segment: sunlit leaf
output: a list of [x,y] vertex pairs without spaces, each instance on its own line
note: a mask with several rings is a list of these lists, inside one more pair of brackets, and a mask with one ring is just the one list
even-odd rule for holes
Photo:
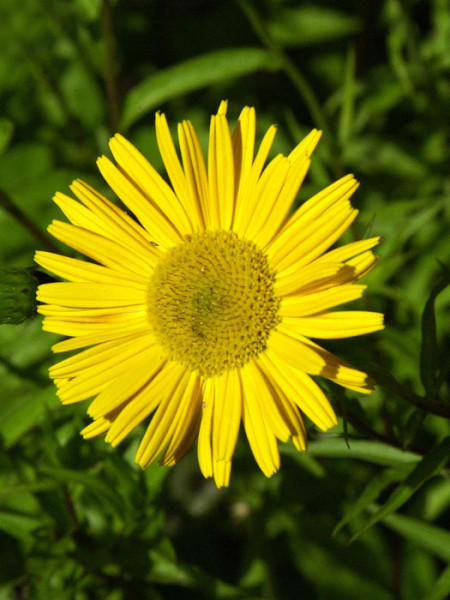
[[352,542],[356,539],[365,531],[388,515],[394,512],[409,500],[414,493],[427,481],[432,477],[441,471],[448,460],[450,455],[450,438],[446,438],[442,443],[434,447],[416,466],[406,478],[392,493],[384,505],[373,515],[364,524],[352,537]]
[[268,28],[272,36],[280,43],[287,46],[303,46],[316,44],[347,36],[355,33],[359,30],[361,25],[358,17],[343,12],[328,8],[311,5],[276,11],[275,16],[268,24]]
[[[314,457],[333,458],[343,458],[357,460],[387,466],[394,466],[400,464],[414,464],[420,460],[420,456],[414,453],[402,450],[381,442],[362,440],[349,440],[349,448],[344,439],[338,438],[325,438],[310,442],[308,446],[308,454]],[[302,455],[298,453],[295,449],[287,445],[280,447],[281,452],[297,456],[299,460],[302,460]]]
[[406,539],[440,559],[446,562],[450,562],[450,532],[446,529],[425,522],[415,518],[399,514],[392,514],[383,518],[383,523]]
[[442,275],[431,291],[422,314],[422,337],[421,352],[420,371],[422,383],[427,393],[431,399],[435,399],[438,393],[437,375],[438,361],[438,347],[436,326],[435,305],[435,301],[437,297],[450,283],[450,270],[446,271]]
[[354,503],[352,503],[344,516],[334,529],[334,536],[338,533],[340,529],[351,521],[374,503],[382,492],[390,485],[404,479],[411,471],[414,466],[413,464],[410,465],[401,465],[382,471],[370,479],[368,484],[358,496]]
[[450,566],[447,566],[433,586],[428,593],[424,596],[423,600],[445,600],[449,598],[450,592]]
[[280,67],[268,52],[261,48],[246,47],[218,50],[180,63],[151,75],[131,90],[126,99],[122,117],[121,129],[125,130],[140,118],[163,103],[187,93],[230,79],[240,77],[261,70],[276,70]]

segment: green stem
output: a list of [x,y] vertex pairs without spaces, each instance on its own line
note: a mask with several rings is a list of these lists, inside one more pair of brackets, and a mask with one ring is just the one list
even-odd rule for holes
[[376,365],[360,365],[369,375],[375,379],[376,383],[399,398],[420,409],[427,413],[431,413],[446,418],[450,418],[450,406],[443,404],[442,402],[436,401],[428,397],[423,397],[416,394],[407,387],[396,380],[391,374],[387,373],[380,367]]
[[114,132],[118,131],[120,115],[120,100],[116,74],[117,73],[116,66],[117,62],[115,56],[115,41],[111,6],[109,0],[103,0],[103,6],[101,16],[101,26],[105,47],[105,79],[109,113],[112,130]]
[[253,6],[248,0],[237,0],[241,8],[251,25],[255,33],[261,41],[274,56],[298,92],[307,107],[312,119],[319,129],[323,130],[324,136],[324,141],[328,148],[332,163],[332,167],[335,175],[339,177],[341,174],[340,166],[336,158],[337,154],[333,150],[333,142],[334,138],[328,120],[323,111],[316,95],[312,87],[291,59],[270,35],[258,13]]
[[58,253],[59,250],[55,243],[44,233],[41,230],[11,199],[4,191],[0,189],[0,207],[6,212],[18,221],[49,251]]

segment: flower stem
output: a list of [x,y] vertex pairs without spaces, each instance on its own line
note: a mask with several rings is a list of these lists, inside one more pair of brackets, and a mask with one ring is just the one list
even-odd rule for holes
[[50,238],[22,211],[4,191],[0,189],[0,207],[6,212],[18,221],[48,250],[52,252],[59,252],[58,248]]
[[399,398],[428,413],[431,413],[441,417],[450,418],[450,405],[445,404],[441,401],[437,401],[426,396],[424,397],[417,394],[404,385],[399,382],[390,374],[386,372],[380,367],[371,363],[370,365],[362,365],[362,368],[372,377],[376,380],[376,383]]
[[105,46],[105,79],[111,128],[113,132],[117,132],[119,127],[120,98],[119,93],[116,74],[117,72],[116,68],[117,62],[115,56],[115,41],[111,6],[109,0],[103,0],[103,4],[101,16],[101,24],[102,34]]
[[317,97],[312,87],[293,61],[284,51],[282,47],[271,37],[258,13],[248,0],[237,0],[241,8],[251,25],[255,33],[261,41],[277,60],[304,102],[316,126],[323,131],[324,137],[324,143],[328,146],[328,150],[332,164],[331,165],[335,175],[339,177],[341,174],[340,166],[336,159],[337,153],[333,152],[334,138],[328,120],[321,107]]

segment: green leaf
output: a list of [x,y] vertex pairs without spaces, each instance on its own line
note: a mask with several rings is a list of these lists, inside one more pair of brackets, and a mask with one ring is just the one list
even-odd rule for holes
[[180,63],[151,75],[131,90],[126,99],[122,116],[121,129],[125,130],[147,113],[164,102],[178,97],[184,94],[221,82],[226,79],[240,77],[259,70],[276,70],[280,67],[274,60],[273,56],[263,49],[251,47],[242,47],[215,51]]
[[328,9],[323,6],[317,7],[311,5],[297,8],[276,11],[276,16],[268,25],[271,36],[278,42],[285,46],[304,46],[322,43],[350,35],[357,32],[360,28],[360,20],[356,17],[336,10]]
[[82,19],[88,22],[94,21],[100,18],[100,13],[102,8],[102,4],[101,0],[76,0],[74,4],[80,15]]
[[67,104],[72,112],[88,130],[98,128],[102,123],[105,115],[103,98],[98,83],[92,74],[80,63],[75,63],[69,65],[62,75],[60,83],[61,87],[66,99]]
[[71,469],[48,467],[44,467],[39,470],[48,477],[53,478],[61,483],[68,484],[79,484],[96,497],[105,507],[110,506],[117,514],[122,514],[124,509],[124,503],[123,499],[118,491],[107,484],[99,477],[86,472],[82,472]]
[[43,522],[41,518],[37,516],[11,510],[0,510],[0,529],[12,536],[25,542],[29,542],[32,540],[34,531],[43,526]]
[[438,361],[438,349],[435,310],[435,301],[437,297],[450,283],[450,270],[446,270],[431,291],[422,314],[422,337],[420,367],[421,380],[427,395],[434,399],[438,396],[437,371]]
[[6,118],[0,118],[0,154],[3,154],[8,147],[12,138],[14,130],[14,125],[12,121]]
[[[348,440],[350,447],[348,447],[345,440],[341,438],[325,438],[323,439],[310,442],[308,446],[307,454],[314,457],[333,458],[341,458],[354,459],[385,466],[393,466],[401,464],[410,464],[417,463],[421,457],[414,453],[402,450],[380,442],[361,440]],[[297,456],[299,460],[302,460],[302,455],[297,452],[296,449],[288,445],[283,445],[280,449],[283,453]]]
[[338,132],[339,142],[342,148],[346,145],[350,137],[354,121],[355,78],[356,56],[354,47],[350,47],[347,55],[346,68],[345,72],[344,83],[342,91],[342,105],[339,122],[339,128]]
[[399,466],[382,471],[370,479],[368,484],[358,497],[354,503],[352,503],[349,509],[341,520],[336,526],[332,535],[336,535],[340,529],[373,504],[382,492],[391,484],[402,480],[410,473],[414,465],[399,465]]
[[4,584],[5,582],[16,579],[25,573],[26,569],[24,552],[17,539],[1,531],[0,532],[0,546],[2,549],[2,559],[0,562],[0,585]]
[[21,190],[26,182],[34,178],[40,176],[51,169],[52,163],[51,151],[45,146],[34,143],[21,143],[12,148],[0,158],[0,186],[8,193]]
[[376,136],[368,134],[363,137],[355,139],[345,148],[345,152],[343,158],[346,162],[352,165],[358,165],[360,171],[370,175],[391,175],[400,178],[409,178],[415,182],[426,176],[427,172],[426,166],[415,156],[411,153],[408,153],[405,148],[386,139],[386,137],[382,140]]
[[422,600],[445,600],[449,598],[450,592],[450,565],[445,568],[445,569],[440,576],[431,590],[426,595]]
[[423,458],[406,478],[393,492],[385,504],[373,515],[366,522],[352,537],[351,541],[355,540],[365,531],[388,515],[394,512],[409,500],[414,493],[427,481],[432,477],[441,471],[448,460],[450,455],[450,436],[440,444],[436,446]]
[[49,408],[60,405],[55,393],[55,389],[52,384],[39,392],[29,391],[16,397],[13,402],[4,401],[0,401],[0,415],[1,419],[0,432],[6,448],[10,448],[20,440],[24,434],[40,423],[43,416]]
[[383,519],[383,524],[399,534],[406,539],[442,560],[448,562],[450,561],[450,532],[438,527],[411,517],[399,514],[391,514]]

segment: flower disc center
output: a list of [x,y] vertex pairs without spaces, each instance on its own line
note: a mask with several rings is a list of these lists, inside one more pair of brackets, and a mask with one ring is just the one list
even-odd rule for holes
[[226,370],[241,367],[251,358],[264,351],[269,334],[279,321],[278,313],[279,301],[275,296],[274,287],[275,273],[269,266],[265,254],[253,244],[228,231],[210,231],[192,235],[189,240],[168,250],[154,270],[149,289],[149,316],[156,338],[167,353],[170,360],[176,360],[205,376],[217,375]]

